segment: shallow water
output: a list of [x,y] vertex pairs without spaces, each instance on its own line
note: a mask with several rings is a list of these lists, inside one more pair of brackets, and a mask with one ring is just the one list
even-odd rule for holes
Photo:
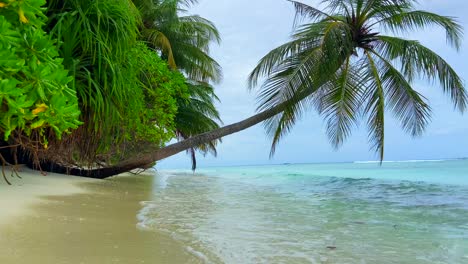
[[185,171],[167,171],[155,175],[152,198],[141,202],[141,209],[138,215],[138,227],[148,232],[165,232],[184,245],[185,249],[206,263],[461,263],[468,263],[468,160],[453,161],[401,162],[385,163],[381,166],[375,163],[313,164],[216,168],[199,170],[195,175]]

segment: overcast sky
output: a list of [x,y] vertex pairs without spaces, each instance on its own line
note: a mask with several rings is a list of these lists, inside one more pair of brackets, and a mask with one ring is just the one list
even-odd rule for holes
[[[222,83],[216,86],[216,92],[222,101],[218,106],[224,123],[229,124],[248,117],[255,113],[255,94],[246,90],[246,78],[260,58],[272,49],[288,40],[292,27],[294,12],[292,5],[284,0],[201,0],[198,5],[190,9],[190,13],[200,15],[214,22],[222,36],[222,44],[212,48],[212,56],[223,66],[224,78]],[[313,111],[306,114],[280,143],[274,158],[270,159],[269,154],[271,142],[261,124],[222,139],[223,143],[218,147],[218,158],[198,156],[198,167],[215,166],[292,163],[333,162],[364,160],[377,160],[377,155],[369,149],[366,127],[364,122],[338,151],[333,150],[325,134],[325,126],[323,120]],[[463,115],[454,111],[447,96],[443,94],[440,86],[419,82],[414,86],[427,97],[433,110],[432,121],[423,136],[415,139],[404,133],[396,122],[391,119],[391,114],[387,114],[385,156],[385,160],[441,159],[446,158],[468,157],[468,113]],[[438,53],[450,63],[466,82],[468,78],[468,41],[466,35],[460,52],[455,52],[446,45],[444,31],[434,28],[405,37],[418,40]],[[462,26],[468,31],[468,0],[421,0],[420,8],[444,15],[457,17]],[[190,168],[190,160],[184,152],[160,162],[157,168]],[[312,5],[318,1],[303,1]]]

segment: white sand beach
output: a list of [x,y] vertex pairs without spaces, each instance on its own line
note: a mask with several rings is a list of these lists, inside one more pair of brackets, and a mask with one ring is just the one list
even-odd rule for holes
[[86,192],[85,188],[80,188],[77,183],[91,182],[96,180],[66,175],[51,173],[43,175],[38,171],[32,170],[23,166],[18,166],[18,175],[22,178],[18,178],[12,171],[11,167],[5,167],[5,173],[12,185],[8,185],[4,179],[0,176],[0,225],[4,225],[18,217],[25,214],[30,210],[32,205],[40,201],[42,196],[65,195],[71,195]]
[[8,186],[4,180],[0,180],[0,263],[17,264],[42,263],[53,264],[64,263],[77,264],[81,263],[92,264],[115,263],[200,263],[199,259],[188,251],[168,234],[139,230],[136,215],[141,208],[141,202],[148,199],[152,190],[152,175],[123,175],[104,180],[89,179],[57,174],[42,175],[38,172],[21,167],[20,175],[22,179],[10,177],[10,170],[7,175],[12,184]]

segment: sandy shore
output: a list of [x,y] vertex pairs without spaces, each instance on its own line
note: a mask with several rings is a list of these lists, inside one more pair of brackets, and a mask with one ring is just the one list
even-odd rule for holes
[[0,206],[1,210],[0,217],[0,225],[4,225],[22,215],[26,214],[30,211],[33,204],[39,202],[42,196],[51,195],[71,195],[86,192],[84,188],[79,188],[78,183],[92,182],[94,180],[84,178],[58,174],[49,173],[45,176],[39,172],[31,170],[21,165],[18,170],[19,179],[14,173],[13,176],[10,168],[5,168],[5,172],[12,185],[8,185],[2,177],[0,177]]
[[56,174],[44,176],[37,172],[22,168],[20,175],[23,179],[9,178],[13,185],[9,186],[0,179],[0,263],[16,264],[43,263],[51,264],[66,263],[104,264],[109,263],[200,263],[199,259],[192,255],[179,243],[166,234],[140,230],[137,226],[138,222],[136,216],[141,208],[140,202],[151,199],[153,179],[152,175],[128,176],[119,176],[104,180],[95,180]]

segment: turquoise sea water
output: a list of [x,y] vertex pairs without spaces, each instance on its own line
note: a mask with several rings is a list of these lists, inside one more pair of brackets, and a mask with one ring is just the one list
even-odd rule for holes
[[184,244],[187,250],[199,257],[202,263],[412,263],[468,263],[468,160],[450,161],[411,161],[405,162],[371,163],[307,164],[267,166],[231,167],[201,169],[195,174],[189,171],[166,171],[157,173],[151,201],[141,201],[142,208],[138,216],[138,227],[145,231],[166,232]]

